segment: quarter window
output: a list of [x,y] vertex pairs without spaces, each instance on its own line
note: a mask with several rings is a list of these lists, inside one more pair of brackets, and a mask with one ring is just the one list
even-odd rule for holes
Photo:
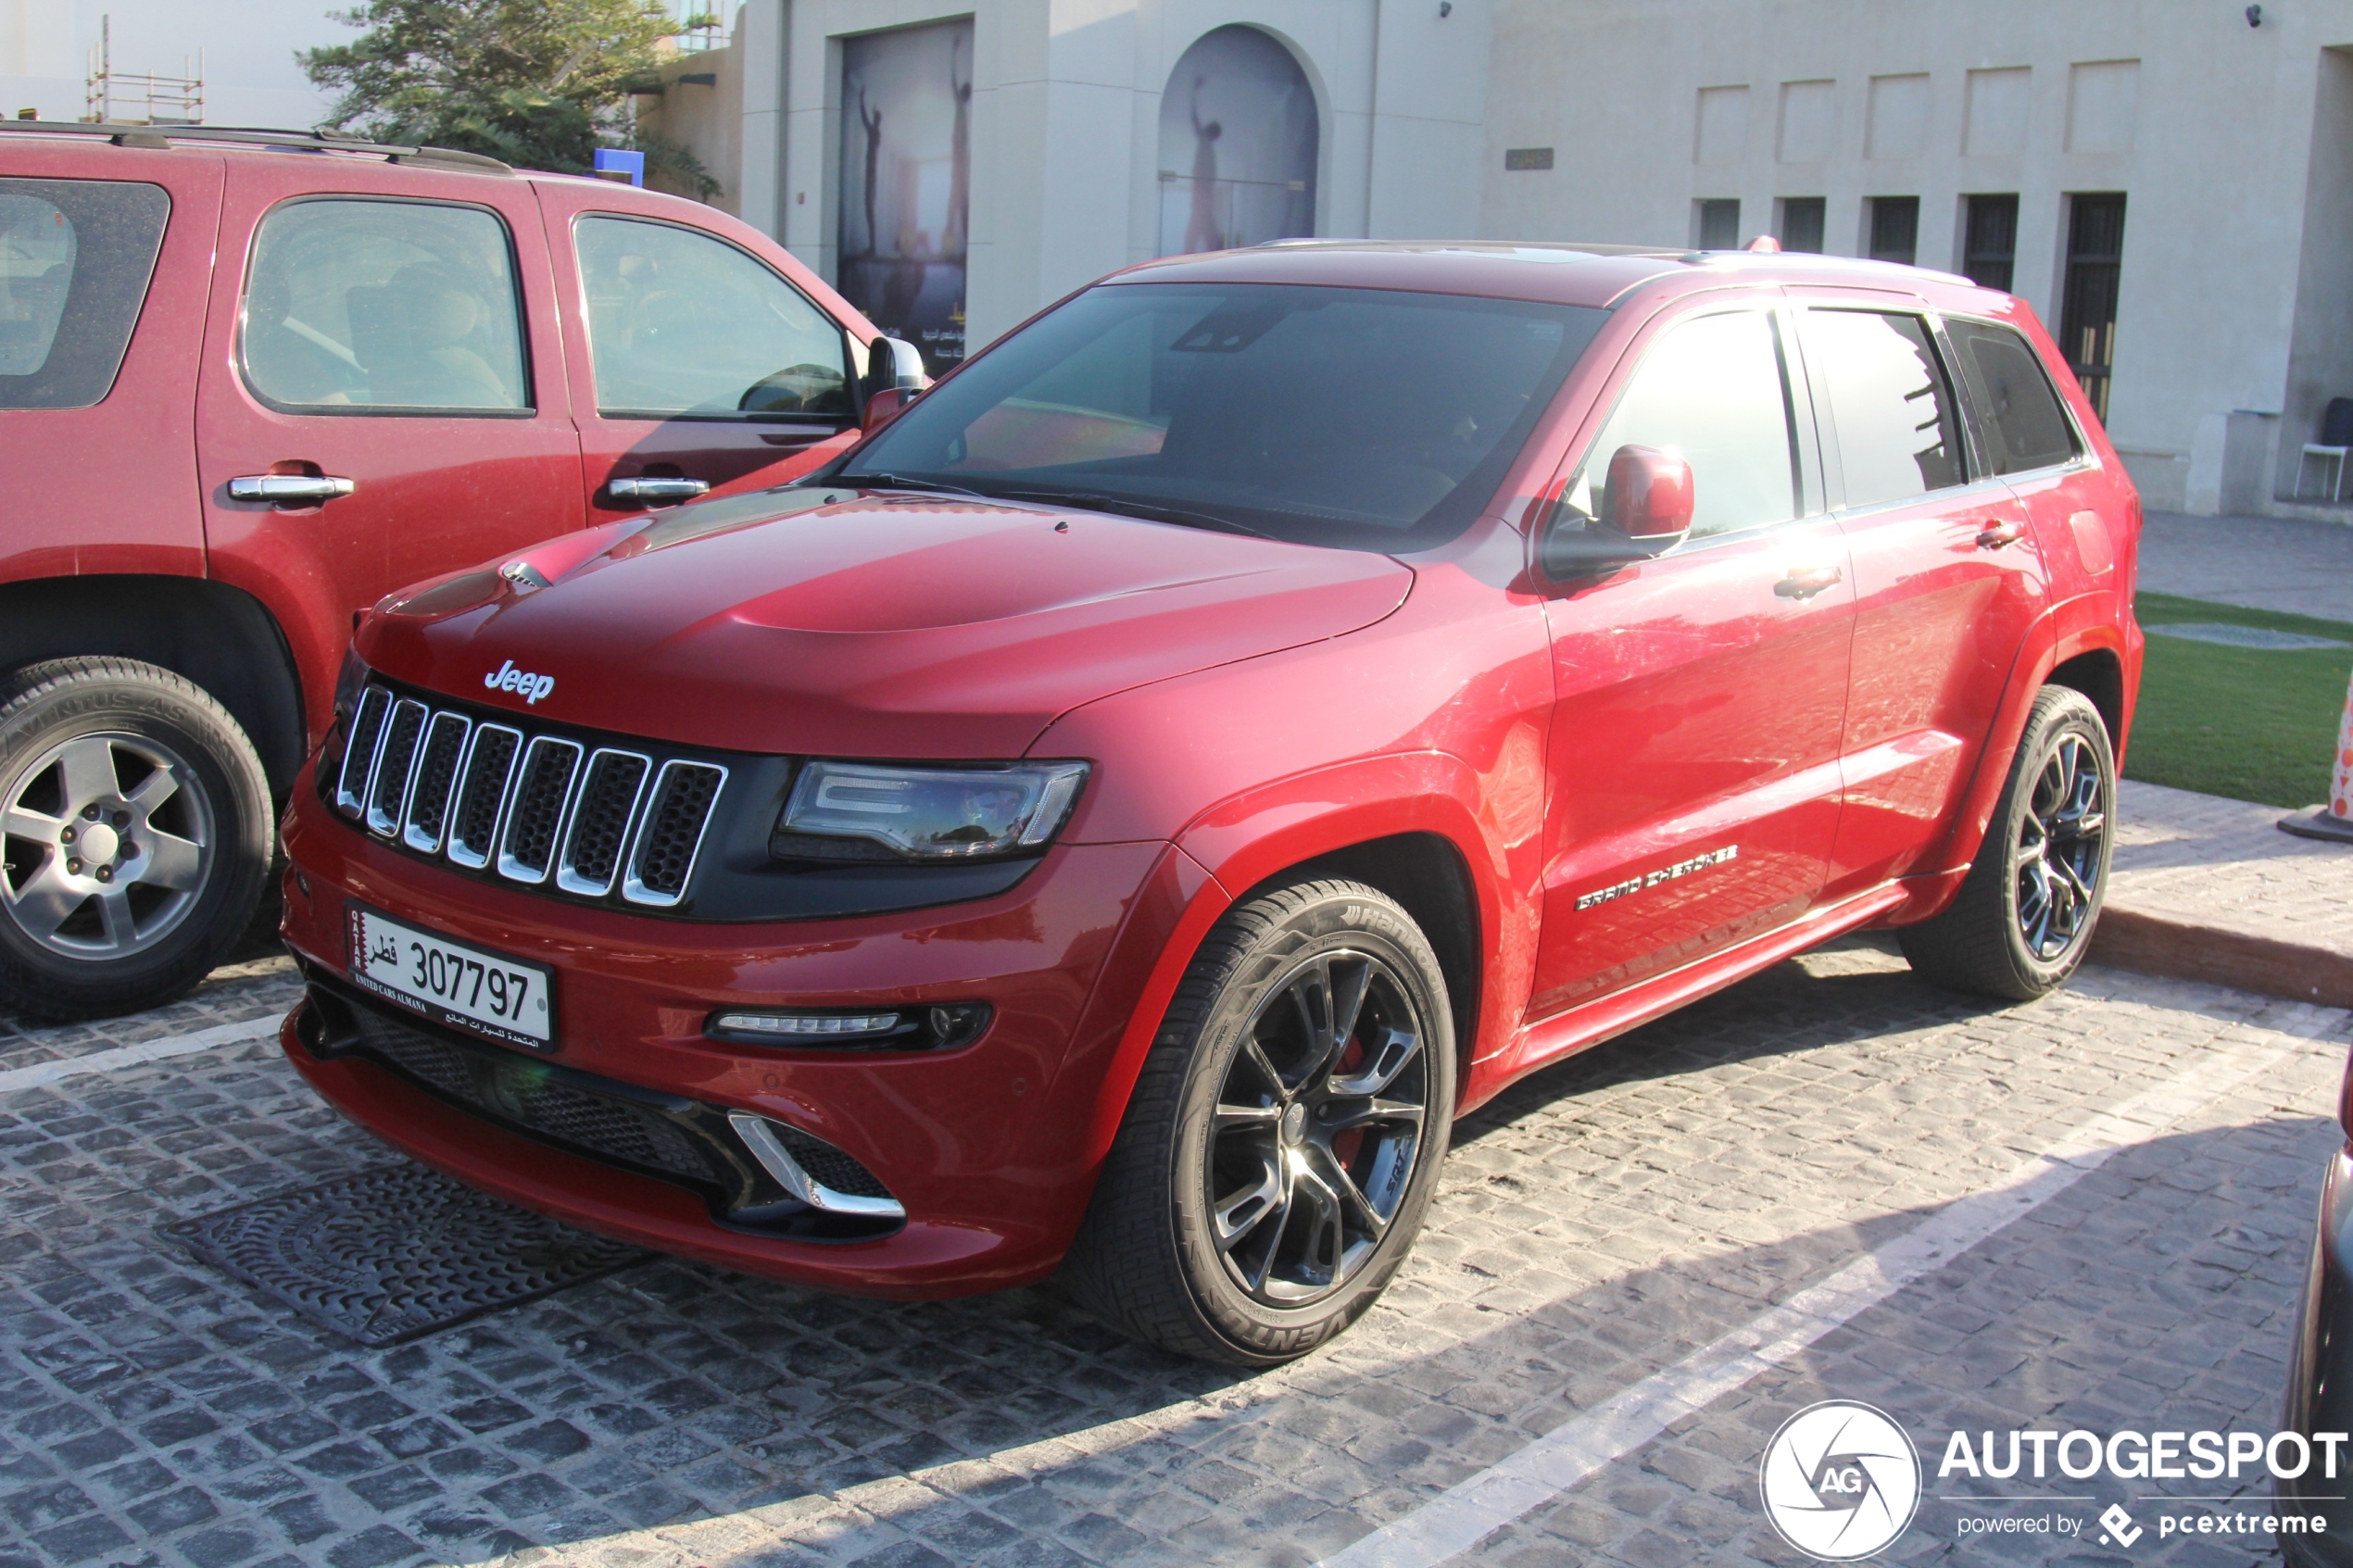
[[1818,364],[1828,393],[1844,481],[1843,505],[1862,507],[1894,501],[1958,484],[1965,478],[1953,401],[1923,320],[1913,315],[1846,310],[1807,311],[1805,329],[1808,357]]
[[170,204],[164,189],[147,182],[0,178],[0,408],[55,409],[90,407],[106,397],[120,370],[157,256]]
[[847,419],[851,410],[844,332],[835,321],[767,267],[728,244],[673,225],[610,217],[583,217],[575,230],[598,408],[603,416],[717,417],[812,415]]
[[1582,470],[1568,488],[1565,504],[1591,519],[1606,515],[1605,480],[1610,458],[1621,445],[1637,445],[1678,452],[1692,465],[1694,485],[1693,536],[1718,534],[1787,521],[1798,514],[1798,485],[1795,436],[1783,360],[1773,319],[1761,311],[1738,311],[1704,317],[1673,327],[1651,348],[1589,452]]
[[247,382],[261,398],[283,408],[353,413],[510,412],[529,408],[514,265],[506,228],[497,217],[478,208],[377,199],[301,199],[268,213],[257,236],[243,319],[241,351]]
[[2070,461],[2079,452],[2076,438],[2037,356],[2022,335],[2011,329],[1984,321],[1949,320],[1947,332],[1979,420],[1981,441],[1992,471],[2006,475]]

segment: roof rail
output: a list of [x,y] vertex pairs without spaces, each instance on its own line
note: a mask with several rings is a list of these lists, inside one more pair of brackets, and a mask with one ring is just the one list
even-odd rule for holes
[[0,120],[0,132],[68,134],[101,137],[120,146],[167,149],[176,141],[202,141],[310,150],[344,151],[381,157],[394,163],[414,163],[501,174],[514,172],[510,165],[485,156],[456,149],[384,144],[326,130],[301,131],[200,125],[128,125],[76,121]]

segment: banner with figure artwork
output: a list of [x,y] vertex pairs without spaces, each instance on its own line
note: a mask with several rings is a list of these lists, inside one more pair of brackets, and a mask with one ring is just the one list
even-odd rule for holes
[[841,293],[887,333],[916,344],[935,376],[963,358],[974,23],[964,19],[857,37],[843,41],[837,285]]
[[1182,54],[1163,92],[1159,132],[1159,222],[1157,254],[1165,256],[1221,249],[1315,233],[1316,169],[1319,145],[1318,116],[1312,90],[1295,58],[1282,44],[1256,28],[1229,24],[1208,32]]

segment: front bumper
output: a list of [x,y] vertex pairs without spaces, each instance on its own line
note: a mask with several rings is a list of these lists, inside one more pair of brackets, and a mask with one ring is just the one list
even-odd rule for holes
[[[2317,1236],[2292,1348],[2283,1428],[2304,1434],[2353,1432],[2353,1146],[2331,1157],[2322,1196]],[[2353,1568],[2353,1503],[2342,1500],[2350,1489],[2344,1475],[2327,1479],[2316,1463],[2305,1477],[2275,1482],[2276,1494],[2285,1510],[2325,1517],[2326,1531],[2280,1538],[2287,1560],[2305,1568]]]
[[[570,904],[464,876],[377,844],[323,807],[305,779],[284,822],[289,864],[284,935],[321,995],[288,1020],[283,1044],[307,1079],[353,1121],[443,1172],[535,1210],[667,1251],[832,1289],[892,1296],[949,1295],[1023,1284],[1052,1271],[1084,1214],[1101,1150],[1088,1146],[1121,1036],[1192,888],[1180,853],[1161,842],[1059,847],[1012,890],[974,903],[885,915],[754,924],[683,922]],[[905,1222],[887,1234],[803,1226],[798,1235],[733,1222],[713,1193],[527,1136],[528,1118],[494,1119],[369,1055],[333,1047],[337,1005],[348,1006],[346,908],[355,900],[459,940],[553,968],[560,1034],[552,1058],[473,1041],[484,1104],[503,1104],[501,1057],[519,1073],[567,1070],[584,1085],[672,1107],[692,1129],[740,1110],[824,1140],[865,1167],[905,1210]],[[972,1045],[936,1052],[881,1053],[768,1047],[706,1036],[705,1021],[719,1009],[797,1007],[864,1009],[976,1001],[993,1008],[992,1022]]]

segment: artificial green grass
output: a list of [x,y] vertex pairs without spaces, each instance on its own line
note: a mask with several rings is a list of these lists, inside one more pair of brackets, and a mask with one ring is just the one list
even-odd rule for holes
[[[2334,749],[2353,663],[2353,648],[2280,651],[2243,648],[2152,634],[2147,638],[2145,661],[2124,771],[2127,778],[2285,808],[2312,806],[2327,799]],[[2136,599],[2137,617],[2144,626],[2188,622],[2237,624],[2353,642],[2353,624],[2144,592]]]

